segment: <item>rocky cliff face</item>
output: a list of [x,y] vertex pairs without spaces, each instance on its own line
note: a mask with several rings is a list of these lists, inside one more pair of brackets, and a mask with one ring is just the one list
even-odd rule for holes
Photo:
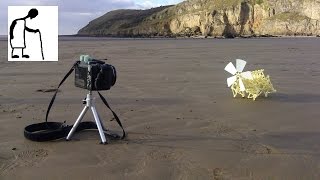
[[[252,35],[320,35],[320,0],[188,0],[174,6],[161,7],[142,11],[131,10],[113,11],[91,22],[85,27],[79,31],[79,35],[93,35],[154,36],[190,36],[194,35],[211,36],[221,36],[230,37]],[[127,13],[127,17],[121,15]],[[136,14],[133,17],[132,13]]]

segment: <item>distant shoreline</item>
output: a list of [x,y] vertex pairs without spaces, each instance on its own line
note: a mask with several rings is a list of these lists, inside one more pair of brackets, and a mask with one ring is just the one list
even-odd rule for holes
[[308,37],[312,38],[312,37],[316,38],[320,37],[319,35],[301,36],[297,36],[277,35],[263,35],[243,36],[237,36],[233,37],[215,36],[189,36],[191,37],[183,36],[153,36],[155,37],[149,36],[151,37],[145,36],[112,36],[92,35],[80,35],[77,34],[73,35],[59,35],[59,38],[68,37],[75,37],[82,38],[80,37],[87,38],[100,38],[119,39],[238,39],[257,38],[310,38]]
[[[270,38],[319,38],[320,36],[319,35],[309,36],[275,36],[271,35],[255,36],[243,36],[228,38],[222,36],[217,37],[207,36],[209,37],[201,36],[181,37],[166,37],[162,36],[152,37],[134,37],[118,36],[120,37],[114,36],[100,36],[80,35],[59,35],[59,40],[67,40],[65,41],[72,40],[83,40],[90,39],[95,40],[93,39],[100,40],[123,40],[127,39],[138,40],[153,40],[151,39],[158,40],[163,40],[170,39],[174,40],[189,39],[251,39]],[[0,41],[7,41],[8,37],[7,35],[0,35]]]

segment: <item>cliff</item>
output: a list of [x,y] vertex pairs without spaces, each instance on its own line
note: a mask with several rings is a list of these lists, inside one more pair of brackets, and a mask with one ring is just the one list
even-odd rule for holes
[[234,36],[289,35],[320,35],[320,0],[188,0],[173,6],[167,6],[145,10],[119,10],[110,12],[92,21],[78,32],[79,35],[128,36],[190,36],[194,35],[236,37]]

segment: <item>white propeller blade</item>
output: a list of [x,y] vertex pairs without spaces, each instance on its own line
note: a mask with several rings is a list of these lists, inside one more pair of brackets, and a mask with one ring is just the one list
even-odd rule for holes
[[229,87],[233,84],[234,84],[237,79],[237,78],[238,77],[234,76],[227,79],[228,88]]
[[[247,63],[246,61],[240,59],[236,59],[236,68],[231,61],[225,68],[225,70],[233,75],[237,75],[235,76],[231,77],[227,79],[228,88],[229,87],[230,87],[238,80],[239,85],[240,89],[240,91],[245,91],[245,86],[242,79],[241,78],[249,79],[252,80],[253,78],[252,73],[249,71],[243,72],[244,69]],[[235,74],[239,73],[240,73],[239,79],[238,76],[239,74],[238,75]]]
[[245,91],[245,87],[243,82],[240,77],[239,81],[240,91]]
[[225,70],[233,75],[234,75],[238,72],[237,71],[235,67],[232,63],[231,61],[225,68]]
[[244,68],[245,67],[247,62],[243,60],[239,59],[236,59],[236,69],[238,72],[242,72]]
[[252,80],[253,78],[252,73],[249,71],[241,73],[241,77],[243,77],[243,78]]

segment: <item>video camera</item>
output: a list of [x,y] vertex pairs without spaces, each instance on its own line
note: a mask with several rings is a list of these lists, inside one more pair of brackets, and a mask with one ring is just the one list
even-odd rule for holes
[[109,90],[111,87],[115,85],[117,77],[117,75],[115,67],[109,64],[105,64],[105,62],[100,60],[92,59],[90,56],[86,55],[82,55],[80,56],[80,60],[75,66],[75,86],[80,88],[87,89],[91,91]]

